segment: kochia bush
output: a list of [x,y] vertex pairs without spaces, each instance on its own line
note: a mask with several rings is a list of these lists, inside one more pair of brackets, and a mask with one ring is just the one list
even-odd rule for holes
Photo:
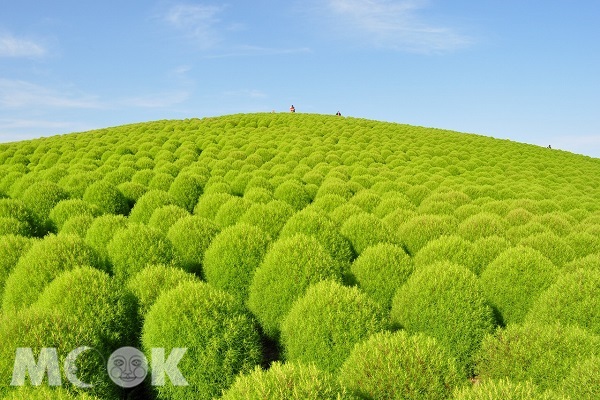
[[99,256],[103,263],[109,269],[110,262],[107,247],[108,243],[110,242],[117,231],[127,226],[128,221],[126,217],[119,215],[107,214],[94,219],[87,230],[85,240],[86,244],[93,248]]
[[12,235],[4,235],[0,237],[0,301],[2,300],[5,282],[7,278],[13,270],[22,254],[24,254],[33,244],[33,240],[22,236]]
[[355,287],[347,287],[330,280],[325,280],[309,287],[304,294],[296,300],[281,325],[281,340],[284,350],[285,360],[306,363],[313,363],[325,371],[333,373],[337,372],[356,344],[376,333],[388,328],[389,322],[382,309],[364,293]]
[[397,234],[401,241],[402,240],[408,250],[409,254],[414,255],[430,241],[444,235],[450,235],[456,230],[457,221],[454,217],[437,215],[420,215],[410,219],[399,227]]
[[455,400],[487,400],[492,399],[515,400],[521,400],[525,399],[532,400],[560,400],[561,397],[545,392],[529,381],[519,382],[513,382],[508,379],[501,379],[493,380],[489,379],[482,382],[478,382],[470,387],[466,387],[461,390],[456,391],[453,398]]
[[148,226],[154,227],[159,230],[166,235],[168,232],[171,226],[181,219],[190,215],[188,211],[181,207],[171,204],[173,205],[167,205],[156,209],[148,222]]
[[303,185],[294,180],[290,180],[284,182],[278,186],[274,193],[274,198],[278,200],[283,201],[287,203],[295,210],[300,210],[307,206],[311,202],[311,197],[304,188]]
[[119,214],[126,215],[129,211],[129,206],[126,196],[114,185],[105,181],[97,181],[87,187],[83,196],[84,201],[97,207],[104,213],[113,214]]
[[101,267],[102,264],[96,252],[90,247],[84,243],[83,239],[72,235],[58,236],[50,235],[39,241],[34,242],[30,249],[21,257],[6,281],[3,300],[3,309],[6,311],[25,308],[34,303],[45,287],[62,272],[81,266]]
[[64,223],[69,219],[75,216],[85,215],[94,217],[99,215],[100,213],[99,209],[83,200],[77,199],[67,199],[59,202],[49,213],[49,218],[52,223],[55,230],[60,231]]
[[199,176],[195,175],[182,173],[177,176],[168,189],[169,194],[182,206],[191,213],[196,205],[203,192],[202,180]]
[[568,374],[563,380],[557,390],[558,393],[568,396],[572,399],[593,400],[600,398],[600,356],[595,355],[580,361],[573,366]]
[[401,244],[399,239],[388,225],[372,214],[364,212],[360,214],[350,216],[342,225],[340,231],[351,243],[356,253],[360,255],[367,247],[382,243]]
[[182,265],[185,270],[201,275],[204,256],[206,250],[214,238],[220,231],[219,227],[211,221],[205,218],[196,215],[185,217],[180,219],[172,225],[168,232],[167,237],[173,244],[176,251],[182,262]]
[[277,238],[280,231],[288,220],[294,213],[293,208],[288,204],[277,199],[266,204],[254,204],[242,215],[238,221],[238,223],[245,223],[259,227],[273,238]]
[[267,371],[257,366],[251,373],[244,375],[239,375],[229,389],[223,393],[222,400],[263,400],[267,398],[271,400],[304,400],[308,399],[321,400],[331,400],[348,399],[349,397],[332,374],[325,373],[312,364],[273,362]]
[[473,370],[473,356],[486,334],[492,332],[495,322],[492,309],[487,302],[476,276],[466,268],[447,262],[430,265],[417,269],[395,295],[392,304],[391,317],[394,324],[403,327],[410,333],[422,332],[436,339],[455,357],[464,376],[470,375]]
[[188,383],[188,386],[175,386],[168,382],[163,386],[156,386],[159,397],[172,399],[211,398],[218,396],[233,383],[237,374],[249,373],[261,360],[261,345],[259,335],[252,320],[247,314],[243,306],[230,295],[203,282],[186,282],[160,295],[146,315],[142,336],[143,347],[147,351],[155,347],[162,347],[166,349],[187,348],[185,355],[178,364],[178,368]]
[[244,303],[247,299],[250,284],[255,271],[263,260],[271,240],[267,234],[257,227],[244,224],[239,224],[223,229],[212,241],[206,250],[203,262],[203,270],[206,281],[215,287],[226,291]]
[[130,222],[142,223],[147,224],[149,221],[154,211],[159,208],[166,205],[177,205],[177,200],[172,196],[166,192],[161,190],[150,190],[140,197],[131,211],[129,218]]
[[53,230],[49,220],[50,211],[62,200],[69,198],[68,193],[57,184],[45,181],[38,181],[31,185],[23,194],[22,199],[28,209],[32,211],[37,225],[46,231]]
[[249,288],[248,307],[258,319],[266,335],[272,338],[277,338],[280,331],[280,325],[295,300],[302,295],[311,284],[326,279],[342,280],[343,270],[324,247],[315,238],[299,234],[292,237],[279,240],[272,245],[260,266],[256,269]]
[[403,331],[398,331],[394,333],[386,332],[377,333],[357,344],[343,364],[339,374],[342,385],[361,398],[378,399],[388,398],[393,399],[442,399],[450,397],[453,390],[464,386],[465,381],[450,353],[434,339],[423,334],[410,335]]

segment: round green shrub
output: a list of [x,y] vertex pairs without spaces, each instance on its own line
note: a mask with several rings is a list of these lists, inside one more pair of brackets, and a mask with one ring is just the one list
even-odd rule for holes
[[199,199],[194,209],[194,215],[206,218],[210,220],[214,220],[221,206],[234,197],[230,194],[226,193],[216,193],[208,194],[204,193]]
[[7,278],[13,270],[21,256],[33,245],[33,240],[22,236],[14,235],[4,235],[0,237],[0,300],[2,300],[4,290],[4,286]]
[[589,400],[594,400],[600,398],[600,356],[593,356],[575,364],[567,375],[562,381],[557,390],[557,392],[567,396],[572,399]]
[[295,301],[281,325],[281,341],[284,351],[285,360],[306,363],[313,363],[322,370],[333,373],[338,371],[356,344],[364,340],[373,334],[388,328],[389,323],[382,309],[364,293],[355,287],[346,287],[334,281],[326,280],[309,286],[305,293]]
[[482,238],[492,236],[504,236],[507,229],[507,223],[502,218],[495,214],[483,212],[465,219],[458,225],[456,233],[466,239],[472,241]]
[[187,210],[176,205],[167,205],[156,209],[148,222],[148,226],[154,227],[159,230],[165,235],[167,234],[171,226],[181,219],[190,215]]
[[402,240],[409,254],[414,255],[430,241],[444,235],[450,235],[454,233],[457,225],[457,221],[454,217],[437,215],[419,215],[410,219],[399,227],[397,234],[401,241]]
[[62,200],[68,199],[69,196],[67,192],[55,183],[44,181],[39,181],[32,184],[23,194],[22,199],[28,209],[32,211],[37,225],[46,231],[50,231],[52,227],[49,220],[50,211]]
[[314,211],[309,209],[305,209],[291,216],[287,221],[279,234],[279,238],[287,238],[299,233],[314,237],[328,250],[334,259],[343,264],[349,264],[354,257],[354,253],[350,241],[341,234],[334,223],[323,213]]
[[96,181],[87,187],[83,196],[84,201],[97,207],[102,213],[127,215],[129,211],[129,204],[124,194],[114,185],[106,181]]
[[455,357],[464,376],[470,375],[473,369],[472,357],[486,334],[494,329],[495,321],[492,309],[488,304],[478,280],[476,276],[466,268],[447,262],[430,265],[416,269],[407,281],[405,285],[398,289],[392,301],[391,317],[394,324],[402,327],[410,333],[421,332],[436,339]]
[[591,254],[585,257],[580,258],[576,259],[565,265],[563,269],[565,272],[574,271],[578,269],[593,269],[600,270],[600,253],[596,254]]
[[223,204],[219,209],[214,218],[214,222],[219,226],[223,228],[236,224],[243,214],[252,206],[252,202],[244,198],[240,197],[233,197]]
[[529,381],[519,382],[515,383],[507,379],[500,379],[496,380],[487,380],[482,382],[478,382],[471,386],[455,392],[453,400],[487,400],[492,399],[515,400],[553,400],[566,399],[541,390],[535,385]]
[[265,204],[254,204],[239,218],[238,223],[244,223],[258,227],[267,233],[273,238],[277,238],[281,230],[287,221],[294,213],[293,207],[286,203],[278,200],[274,200]]
[[516,208],[511,210],[510,210],[506,216],[506,221],[512,226],[523,225],[529,222],[533,219],[535,215],[527,210],[523,208]]
[[340,381],[344,387],[361,398],[376,399],[442,399],[450,397],[453,390],[464,386],[464,379],[460,373],[455,361],[447,351],[434,339],[423,334],[410,335],[403,331],[399,331],[394,333],[384,332],[377,333],[356,345],[340,369]]
[[330,213],[338,207],[346,203],[347,201],[346,199],[338,195],[332,194],[328,194],[315,199],[311,204],[310,207],[318,208],[326,213]]
[[515,247],[503,252],[485,268],[480,277],[480,281],[487,298],[500,314],[505,324],[522,322],[529,309],[538,296],[548,288],[556,279],[558,275],[558,269],[545,257],[536,250],[526,247]]
[[350,204],[354,204],[360,207],[364,212],[371,213],[377,207],[382,200],[380,196],[376,193],[370,190],[362,190],[358,192],[348,201]]
[[173,244],[175,250],[181,260],[182,266],[186,271],[202,275],[202,265],[205,252],[214,238],[220,231],[218,226],[208,219],[195,215],[185,217],[180,219],[172,225],[168,232],[167,237]]
[[512,324],[503,329],[499,330],[493,335],[489,335],[485,338],[476,356],[476,371],[482,382],[492,379],[509,379],[514,382],[523,382],[530,381],[537,385],[543,390],[556,388],[573,367],[585,357],[600,356],[600,338],[578,327],[573,326],[569,327],[560,325],[528,324],[524,325]]
[[352,197],[353,193],[348,183],[340,179],[333,177],[332,178],[328,177],[321,184],[315,198],[318,198],[330,194],[334,194],[342,197],[348,200]]
[[6,280],[3,301],[3,309],[6,311],[25,308],[35,302],[42,290],[62,272],[81,266],[88,266],[101,268],[102,264],[96,252],[79,237],[72,235],[57,236],[49,235],[42,240],[34,242],[30,249],[22,255],[14,269]]
[[381,200],[373,211],[373,214],[380,218],[383,218],[388,215],[398,210],[413,210],[416,208],[414,206],[407,197],[400,193],[393,192],[393,197],[390,193],[388,196],[384,195]]
[[149,190],[146,186],[137,183],[131,182],[125,182],[117,186],[118,190],[123,194],[127,201],[128,206],[128,210],[132,208],[138,200],[140,198]]
[[600,237],[587,232],[581,231],[574,231],[567,235],[564,239],[568,246],[572,248],[574,253],[575,257],[581,258],[590,254],[600,254]]
[[193,212],[194,208],[203,192],[203,182],[200,177],[195,175],[182,173],[177,176],[169,188],[169,194],[175,198],[177,202],[190,212]]
[[463,239],[461,236],[453,235],[451,236],[442,236],[436,239],[429,241],[414,257],[415,266],[420,267],[442,261],[449,261],[453,263],[461,265],[475,272],[473,253],[473,245],[470,241]]
[[174,180],[174,178],[171,174],[163,172],[157,172],[148,184],[148,188],[152,190],[156,189],[157,190],[168,191],[170,187]]
[[552,285],[535,300],[526,317],[525,321],[551,324],[557,322],[567,325],[577,325],[595,334],[600,335],[600,270],[586,269],[578,269],[573,272],[560,275]]
[[254,203],[261,203],[265,204],[271,202],[274,198],[273,193],[263,188],[258,187],[254,187],[245,191],[243,198],[248,200]]
[[142,223],[147,224],[155,210],[166,205],[178,205],[176,199],[165,191],[159,190],[150,190],[140,197],[132,209],[129,218],[129,222]]
[[87,231],[93,222],[95,218],[89,215],[79,215],[70,218],[63,224],[62,228],[59,233],[59,235],[74,235],[78,236],[83,239],[86,237]]
[[365,213],[360,207],[354,204],[345,203],[338,207],[328,214],[330,218],[337,226],[341,228],[341,227],[351,216],[363,214]]
[[274,193],[274,198],[281,201],[288,203],[293,209],[297,211],[302,209],[308,205],[312,201],[310,196],[305,189],[303,185],[294,180],[290,180],[284,182],[278,186]]
[[176,266],[180,265],[180,259],[175,248],[171,242],[163,233],[156,229],[142,224],[129,223],[126,227],[116,231],[113,237],[106,247],[109,259],[112,265],[112,271],[117,279],[123,281],[134,275],[148,265],[159,264],[171,265]]
[[530,247],[537,250],[556,265],[558,267],[562,267],[562,266],[575,258],[575,253],[571,247],[566,243],[567,242],[552,232],[545,232],[532,235],[520,241],[518,245]]
[[99,215],[100,213],[99,209],[83,200],[79,199],[68,199],[60,201],[50,212],[49,218],[52,223],[55,230],[60,231],[67,220],[75,216],[85,215],[95,217]]
[[107,249],[107,245],[112,239],[115,233],[119,230],[126,227],[129,221],[125,217],[120,215],[107,214],[94,219],[89,227],[88,227],[85,238],[85,243],[95,250],[98,255],[107,269],[109,269],[110,261]]
[[505,236],[510,242],[516,245],[522,240],[528,237],[536,234],[549,232],[548,228],[538,222],[531,221],[523,225],[515,226],[512,227],[507,230]]
[[25,222],[19,220],[15,218],[0,217],[0,236],[5,235],[17,235],[27,237],[32,236],[31,226]]
[[159,397],[172,399],[211,398],[218,396],[234,382],[236,375],[250,372],[261,360],[261,341],[253,321],[247,314],[243,306],[230,295],[203,282],[185,282],[159,296],[146,315],[142,335],[143,346],[148,352],[151,348],[164,347],[167,353],[174,348],[187,348],[185,355],[177,365],[189,386],[175,386],[168,380],[164,386],[154,386]]
[[325,373],[312,364],[288,363],[283,363],[275,361],[267,370],[257,367],[250,373],[246,375],[239,375],[231,386],[223,393],[222,400],[261,400],[265,399],[276,400],[334,400],[351,398],[339,384],[333,375]]
[[395,234],[389,226],[372,214],[363,213],[350,216],[342,225],[340,231],[351,243],[354,250],[359,255],[368,247],[381,243],[401,244]]
[[198,277],[183,270],[175,267],[162,265],[151,265],[146,267],[128,279],[126,286],[137,299],[137,302],[140,316],[144,317],[159,296],[163,293],[175,288],[183,282],[198,281]]
[[16,219],[21,223],[25,223],[28,227],[28,231],[32,234],[37,235],[38,231],[33,213],[31,212],[21,200],[17,199],[4,198],[0,200],[0,218]]
[[473,242],[471,247],[471,253],[470,257],[473,261],[472,269],[477,275],[481,275],[482,271],[500,254],[511,246],[510,242],[502,237],[494,236],[490,236],[481,238]]
[[262,261],[271,242],[270,237],[260,229],[254,226],[243,224],[238,224],[224,229],[210,243],[204,255],[203,270],[206,281],[212,285],[229,293],[245,304],[248,297],[249,287],[255,271]]
[[403,248],[397,245],[386,243],[382,243],[369,247],[367,247],[355,261],[351,264],[351,270],[360,288],[382,307],[386,311],[390,311],[392,299],[398,288],[402,286],[414,270],[413,260],[408,256]]
[[309,285],[327,279],[342,280],[343,269],[332,257],[326,249],[315,238],[305,235],[299,234],[292,237],[279,240],[272,245],[266,254],[260,266],[256,269],[249,288],[248,307],[258,319],[266,335],[272,338],[278,338],[281,322],[290,309],[293,302],[305,292]]

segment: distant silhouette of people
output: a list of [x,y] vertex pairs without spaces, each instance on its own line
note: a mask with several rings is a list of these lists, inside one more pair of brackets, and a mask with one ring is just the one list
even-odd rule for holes
[[551,149],[552,148],[551,145],[548,145],[548,149]]
[[336,116],[341,116],[341,115],[340,111],[337,111]]
[[290,111],[291,113],[295,113],[295,107],[292,105],[291,104]]

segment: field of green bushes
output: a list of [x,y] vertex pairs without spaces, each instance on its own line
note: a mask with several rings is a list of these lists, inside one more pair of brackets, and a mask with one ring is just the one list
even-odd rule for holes
[[[150,122],[0,145],[0,399],[458,399],[600,399],[600,159],[482,136],[353,118],[309,114],[257,113],[198,119]],[[177,366],[189,385],[152,385],[151,370],[141,386],[122,388],[111,381],[105,364],[113,351],[124,346],[139,348],[149,359],[151,348],[188,348]],[[23,387],[11,386],[17,348],[32,348],[36,358],[42,348],[56,348],[63,379],[60,387],[49,386],[47,376],[36,387],[28,377]],[[70,351],[83,345],[95,349],[79,356],[75,371],[64,371],[63,360]],[[69,372],[93,387],[81,388],[64,378]]]

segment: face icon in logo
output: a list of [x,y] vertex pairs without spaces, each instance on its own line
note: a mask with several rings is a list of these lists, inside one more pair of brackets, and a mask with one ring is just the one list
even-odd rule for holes
[[134,387],[143,382],[147,374],[148,368],[148,363],[146,358],[142,352],[135,348],[131,347],[122,347],[112,353],[108,361],[107,367],[109,375],[114,383],[124,388],[129,388]]

